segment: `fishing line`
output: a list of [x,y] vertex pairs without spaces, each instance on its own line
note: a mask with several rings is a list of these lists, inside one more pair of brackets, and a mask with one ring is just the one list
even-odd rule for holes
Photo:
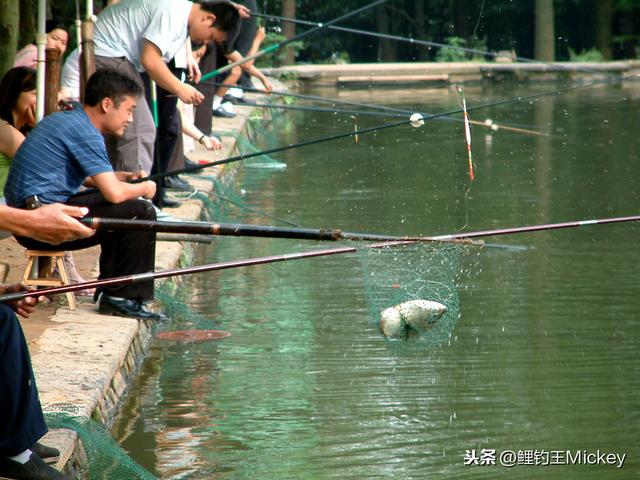
[[[186,167],[172,171],[157,174],[131,181],[131,183],[137,183],[148,180],[155,180],[168,176],[199,171],[206,168],[247,159],[262,155],[266,155],[341,139],[378,131],[409,124],[418,126],[414,116],[418,116],[421,122],[463,113],[459,108],[455,110],[424,116],[420,113],[414,112],[411,118],[407,120],[365,128],[356,132],[352,131],[297,143],[248,154],[244,154],[191,167]],[[550,92],[541,92],[534,94],[496,101],[467,108],[467,112],[518,102],[527,101],[547,96],[604,83],[611,83],[603,80],[585,84],[570,86]]]
[[[327,103],[355,106],[363,108],[369,108],[381,111],[406,114],[419,113],[423,115],[432,115],[427,112],[416,112],[416,111],[381,105],[344,100],[334,99],[326,97],[305,94],[277,91],[273,91],[268,94],[309,100],[315,100]],[[521,133],[534,135],[547,136],[547,134],[537,131],[520,127],[516,127],[511,124],[495,123],[490,118],[483,122],[477,121],[472,123],[488,128],[494,131],[502,129]],[[265,90],[245,87],[238,86],[234,87],[247,92],[254,93],[265,94]],[[462,119],[445,117],[447,118],[438,118],[438,120],[462,122]],[[216,82],[206,82],[206,84],[214,86],[222,86],[224,83]]]
[[476,33],[482,18],[482,15],[486,0],[483,0],[478,17],[478,19],[471,37],[473,41],[475,41]]

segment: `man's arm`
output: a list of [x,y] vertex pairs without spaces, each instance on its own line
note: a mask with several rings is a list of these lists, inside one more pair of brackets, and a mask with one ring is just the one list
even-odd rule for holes
[[148,40],[144,40],[143,48],[141,54],[141,63],[152,80],[154,80],[159,86],[176,95],[185,103],[198,105],[204,98],[203,94],[193,87],[179,81],[169,69],[163,60],[160,49],[154,44]]
[[148,181],[132,184],[120,181],[114,172],[104,172],[90,177],[93,182],[100,191],[106,200],[115,204],[140,197],[151,199],[155,194],[156,190],[156,186],[154,182]]
[[17,235],[31,238],[55,245],[60,243],[90,236],[94,234],[94,230],[84,226],[75,219],[85,216],[89,210],[84,207],[77,207],[59,204],[51,204],[32,210],[23,210],[5,206],[0,206],[0,230],[9,231]]

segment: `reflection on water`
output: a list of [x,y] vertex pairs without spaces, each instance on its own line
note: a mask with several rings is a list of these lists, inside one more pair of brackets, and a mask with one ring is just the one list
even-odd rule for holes
[[[637,224],[623,224],[534,233],[493,239],[495,244],[462,256],[456,279],[460,318],[443,341],[420,348],[403,348],[382,338],[366,298],[367,264],[354,254],[246,268],[189,278],[184,285],[193,295],[190,305],[195,315],[175,320],[175,328],[225,329],[232,335],[216,343],[156,344],[114,434],[139,462],[164,478],[214,479],[383,478],[635,478],[639,475],[637,432],[640,425],[640,336],[638,282]],[[473,115],[551,133],[547,138],[499,131],[492,135],[478,126],[472,131],[477,177],[468,195],[466,154],[462,124],[430,121],[422,129],[396,128],[361,137],[358,145],[349,140],[313,146],[277,156],[289,165],[285,172],[240,171],[238,178],[247,205],[305,226],[412,235],[441,233],[634,214],[638,204],[638,138],[635,130],[640,87],[631,84],[586,89],[529,102],[484,110]],[[463,466],[466,449],[523,450],[580,450],[628,453],[624,467],[549,466],[489,467]],[[222,238],[203,254],[202,263],[317,248],[299,241]],[[455,94],[442,90],[395,92],[349,92],[359,101],[380,102],[387,97],[403,106],[438,112],[455,108]],[[352,129],[351,120],[323,114],[295,114],[293,127],[277,141],[284,144]],[[466,87],[469,106],[534,91]],[[237,209],[237,220],[266,223]],[[360,128],[383,123],[384,119],[362,118]]]

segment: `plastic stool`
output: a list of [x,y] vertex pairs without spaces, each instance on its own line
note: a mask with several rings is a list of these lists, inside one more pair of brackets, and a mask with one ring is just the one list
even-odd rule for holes
[[[63,260],[64,255],[64,251],[52,251],[26,250],[26,254],[28,259],[23,276],[23,284],[33,286],[44,286],[42,287],[67,285],[70,283]],[[38,276],[38,268],[36,268],[36,276],[34,279],[31,275],[36,259],[41,257],[48,257],[52,258],[51,266],[48,272],[44,272],[46,276]],[[66,295],[70,310],[76,310],[76,301],[73,292],[67,292]],[[51,276],[54,266],[57,266],[59,277],[57,278]]]

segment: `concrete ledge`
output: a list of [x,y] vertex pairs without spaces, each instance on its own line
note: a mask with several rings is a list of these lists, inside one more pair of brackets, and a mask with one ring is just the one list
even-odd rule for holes
[[[618,61],[614,62],[555,62],[551,63],[537,62],[526,63],[522,62],[507,63],[441,62],[373,63],[322,65],[300,65],[266,69],[272,76],[293,77],[299,80],[318,84],[357,83],[396,84],[420,81],[437,81],[448,82],[494,80],[508,75],[519,81],[527,80],[531,74],[537,80],[557,80],[556,76],[538,77],[537,74],[576,75],[592,75],[617,74],[626,76],[637,75],[640,71],[640,61]],[[385,80],[373,80],[382,78]]]

